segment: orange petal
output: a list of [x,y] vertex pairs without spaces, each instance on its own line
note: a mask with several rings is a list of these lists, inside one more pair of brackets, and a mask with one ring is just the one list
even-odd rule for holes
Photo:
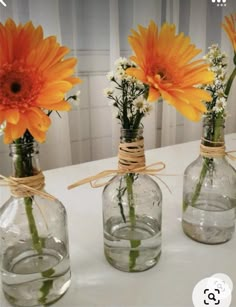
[[148,99],[148,101],[153,102],[157,100],[160,96],[160,94],[159,90],[153,88],[149,88]]
[[137,68],[129,68],[125,70],[126,74],[136,78],[137,79],[143,82],[147,81],[146,80],[146,79],[145,75],[143,71]]
[[70,77],[74,72],[74,68],[77,62],[77,59],[73,58],[69,58],[56,64],[48,69],[45,73],[45,77],[49,80],[62,79]]
[[61,101],[64,97],[64,93],[59,91],[55,92],[52,92],[49,88],[48,92],[45,88],[45,91],[39,94],[38,99],[37,105],[42,106],[42,107],[49,104],[49,101],[51,105],[52,105]]
[[5,120],[10,123],[13,124],[17,124],[19,120],[20,116],[19,111],[18,109],[8,109],[10,110],[6,110],[4,116],[5,114]]
[[[47,104],[46,102],[41,106],[44,108],[49,110],[62,111],[67,111],[71,110],[71,106],[67,101],[63,100],[62,101],[52,104],[50,104],[50,100]],[[40,106],[40,103],[39,104]]]
[[11,124],[12,123],[7,123],[4,133],[4,143],[10,143],[19,138],[22,137],[25,132],[27,128],[27,120],[24,115],[21,114],[18,122],[17,125]]
[[31,127],[34,127],[43,132],[47,131],[51,123],[51,121],[49,117],[42,111],[40,109],[34,108],[32,108],[27,111],[28,124],[29,123]]
[[201,112],[200,112],[195,108],[191,105],[184,102],[172,95],[164,91],[161,91],[161,94],[163,98],[164,99],[174,106],[181,114],[190,120],[195,121],[199,121],[201,118]]
[[83,82],[80,78],[76,77],[70,77],[63,80],[70,82],[72,85],[78,84]]
[[41,143],[45,142],[46,138],[46,133],[39,130],[33,126],[29,124],[28,129],[31,134],[35,139],[36,140]]

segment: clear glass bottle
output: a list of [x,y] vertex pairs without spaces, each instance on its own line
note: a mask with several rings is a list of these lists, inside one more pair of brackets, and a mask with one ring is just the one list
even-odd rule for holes
[[[161,253],[161,228],[162,206],[162,193],[157,183],[149,176],[145,174],[133,173],[118,175],[113,178],[110,183],[105,186],[103,193],[103,216],[104,238],[104,249],[105,257],[111,265],[120,270],[130,272],[137,272],[146,270],[152,267],[157,263]],[[129,143],[143,139],[142,135],[143,129],[133,130],[121,129],[121,143]]]
[[[235,230],[235,217],[236,195],[236,172],[226,159],[224,152],[224,119],[212,120],[206,117],[203,124],[203,135],[201,143],[202,149],[202,154],[186,168],[184,175],[183,194],[183,206],[182,225],[184,233],[191,238],[197,241],[208,244],[214,244],[223,243],[230,240]],[[210,147],[210,152],[207,151]]]
[[[0,208],[0,236],[1,272],[2,288],[5,296],[10,303],[16,306],[33,306],[49,304],[58,300],[68,290],[71,280],[67,227],[67,216],[64,206],[57,200],[47,199],[37,195],[27,196],[11,196],[9,200]],[[38,155],[38,143],[17,144],[10,144],[10,154],[12,161],[13,177],[26,177],[38,174],[40,171]]]

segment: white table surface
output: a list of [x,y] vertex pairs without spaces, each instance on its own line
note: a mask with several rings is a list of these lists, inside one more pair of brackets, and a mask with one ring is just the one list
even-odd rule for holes
[[[52,306],[59,307],[69,307],[118,306],[127,307],[133,306],[146,307],[150,306],[161,307],[188,307],[193,306],[192,299],[192,292],[195,285],[202,279],[217,273],[223,273],[229,275],[236,287],[236,234],[228,243],[210,246],[195,242],[184,235],[181,225],[182,191],[183,179],[181,175],[188,164],[194,160],[199,154],[199,141],[192,142],[146,151],[147,165],[161,160],[166,164],[166,168],[161,174],[175,174],[181,176],[161,176],[171,189],[172,195],[161,182],[159,182],[163,195],[162,254],[158,264],[149,270],[141,273],[127,273],[116,270],[106,260],[103,254],[102,199],[102,188],[93,189],[88,184],[72,190],[67,190],[68,185],[78,180],[106,169],[117,168],[117,158],[107,159],[45,171],[47,191],[62,201],[67,210],[68,216],[72,278],[72,283],[66,295]],[[226,135],[226,142],[227,150],[236,149],[236,134]],[[10,307],[0,290],[0,307]],[[232,294],[232,307],[236,306],[236,288]],[[7,192],[1,190],[0,205],[6,197]],[[236,167],[235,160],[232,164]]]

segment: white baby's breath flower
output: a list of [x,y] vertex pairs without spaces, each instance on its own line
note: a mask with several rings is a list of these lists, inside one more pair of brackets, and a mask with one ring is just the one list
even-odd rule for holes
[[120,79],[124,79],[126,75],[125,71],[122,66],[118,66],[115,72],[115,79],[122,80]]
[[142,112],[144,105],[144,98],[141,96],[140,96],[134,100],[133,103],[133,112],[138,112],[136,111]]
[[122,57],[118,58],[115,62],[115,66],[128,65],[129,64],[128,60],[124,57]]
[[138,97],[138,98],[134,100],[133,105],[132,111],[135,112],[139,112],[144,114],[145,115],[149,114],[152,109],[152,106],[145,100],[143,96],[142,96]]
[[129,109],[127,112],[127,116],[129,119],[132,118],[133,115]]
[[215,105],[213,108],[213,111],[217,113],[224,112],[224,110],[226,107],[227,101],[225,97],[220,97],[218,98],[217,99]]
[[106,76],[109,81],[112,81],[114,78],[114,73],[115,72],[112,71],[108,72]]
[[136,81],[136,85],[137,89],[144,89],[144,85],[141,81],[137,80]]
[[146,101],[145,104],[145,115],[150,114],[150,113],[153,109],[153,106],[149,103]]
[[224,92],[224,88],[220,87],[222,88],[220,88],[216,91],[217,97],[222,98],[220,97],[226,98]]
[[112,88],[105,88],[103,91],[105,97],[109,97],[110,96],[114,93],[114,89]]
[[126,80],[129,82],[135,83],[137,80],[132,76],[125,74],[124,79],[125,77],[125,81]]

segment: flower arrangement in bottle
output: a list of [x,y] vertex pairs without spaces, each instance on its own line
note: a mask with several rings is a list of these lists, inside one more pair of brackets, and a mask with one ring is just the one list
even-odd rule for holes
[[0,60],[0,123],[5,143],[10,144],[10,154],[12,158],[12,177],[6,178],[2,177],[11,189],[11,198],[0,208],[1,259],[2,261],[1,272],[3,292],[11,304],[25,306],[31,306],[51,303],[59,299],[66,291],[70,284],[70,272],[66,212],[64,206],[56,199],[43,191],[45,183],[39,164],[38,155],[38,143],[46,141],[46,133],[51,124],[50,114],[54,111],[69,111],[71,107],[69,102],[65,98],[65,94],[76,84],[82,81],[78,78],[72,76],[77,62],[75,58],[64,58],[69,52],[68,48],[59,44],[54,36],[44,38],[42,26],[35,27],[31,21],[24,24],[16,25],[12,19],[8,19],[5,24],[0,23],[0,43],[1,47]]
[[[210,48],[204,59],[209,66],[209,70],[214,74],[214,80],[212,84],[203,85],[202,88],[208,91],[211,95],[211,99],[205,102],[207,110],[204,114],[203,119],[203,133],[200,148],[200,156],[186,168],[184,180],[183,203],[183,229],[186,234],[192,238],[198,241],[211,244],[221,243],[230,239],[234,231],[234,204],[236,197],[235,191],[236,177],[235,171],[225,158],[224,126],[227,115],[227,101],[236,73],[236,66],[228,77],[228,62],[226,54],[221,51],[218,45],[214,44]],[[223,26],[231,41],[234,48],[234,65],[236,65],[235,54],[236,14],[232,14],[225,18],[225,22]]]
[[105,89],[106,96],[110,99],[115,110],[115,115],[121,125],[121,138],[118,156],[120,173],[104,188],[103,197],[104,251],[108,262],[118,269],[126,271],[142,271],[148,269],[157,263],[161,252],[161,207],[162,197],[160,188],[154,180],[148,176],[146,172],[143,139],[139,132],[142,127],[142,118],[150,112],[151,106],[150,102],[155,101],[161,98],[168,101],[179,111],[190,120],[198,121],[206,108],[202,101],[210,98],[208,92],[195,86],[199,83],[209,83],[213,78],[213,74],[208,71],[208,65],[200,61],[190,61],[201,51],[195,48],[183,34],[175,34],[175,26],[171,24],[164,24],[159,32],[155,24],[152,20],[147,28],[139,26],[139,32],[132,31],[129,41],[135,53],[130,62],[122,58],[115,63],[115,72],[107,75],[112,84],[112,88]]

